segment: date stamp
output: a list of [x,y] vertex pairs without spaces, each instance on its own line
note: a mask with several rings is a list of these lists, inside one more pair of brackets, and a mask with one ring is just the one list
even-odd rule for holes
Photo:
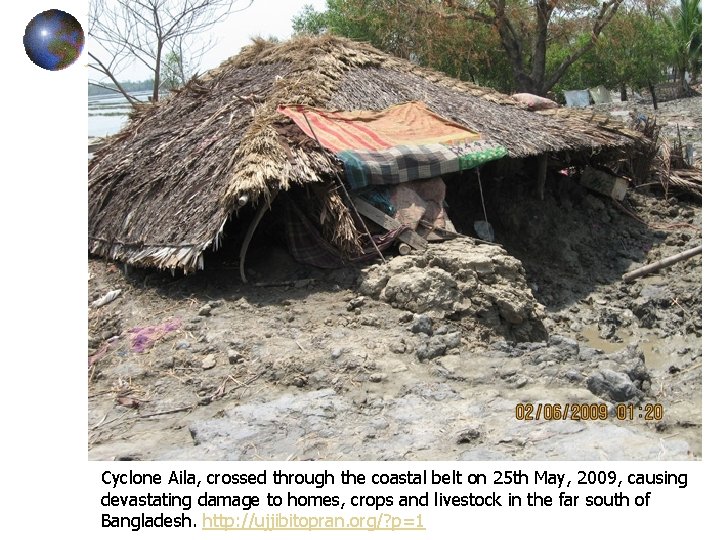
[[549,421],[565,420],[588,421],[607,420],[613,418],[622,421],[640,420],[645,421],[661,421],[664,415],[663,405],[659,403],[648,403],[640,405],[629,403],[619,403],[615,405],[613,412],[606,403],[518,403],[515,408],[515,416],[518,421],[538,421],[542,420]]

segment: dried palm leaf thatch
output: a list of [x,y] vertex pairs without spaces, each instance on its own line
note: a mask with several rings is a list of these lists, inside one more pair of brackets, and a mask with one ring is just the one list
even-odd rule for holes
[[494,90],[462,82],[383,53],[369,45],[331,36],[301,37],[280,44],[258,40],[216,68],[191,81],[164,101],[136,106],[126,127],[97,152],[89,165],[89,251],[133,264],[191,271],[202,267],[202,251],[217,245],[224,226],[239,207],[240,197],[248,197],[252,206],[291,186],[320,185],[331,186],[319,191],[323,235],[348,254],[357,252],[360,236],[352,216],[331,183],[342,171],[341,164],[275,110],[280,103],[298,103],[333,109],[382,109],[405,101],[422,100],[435,112],[482,133],[489,141],[506,147],[513,158],[566,150],[597,152],[606,149],[632,146],[642,135],[595,118],[584,118],[574,114],[543,115],[529,111],[513,99]]
[[702,172],[701,168],[688,164],[685,160],[684,151],[681,141],[676,141],[672,143],[665,138],[661,144],[652,174],[653,181],[661,185],[667,197],[672,191],[688,194],[702,198]]

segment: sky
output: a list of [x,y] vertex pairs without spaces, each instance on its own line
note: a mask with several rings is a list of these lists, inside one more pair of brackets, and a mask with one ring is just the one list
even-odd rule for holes
[[[292,36],[292,17],[299,14],[304,5],[311,5],[318,11],[324,11],[326,7],[326,0],[255,0],[248,8],[230,15],[225,21],[214,26],[212,30],[216,45],[202,57],[200,73],[218,66],[222,61],[238,53],[241,48],[251,43],[251,37],[259,36],[264,37],[274,36],[282,40]],[[121,80],[144,80],[151,77],[149,70],[138,62],[130,68],[123,71],[119,76]],[[97,46],[90,37],[87,44],[90,52],[96,52]],[[250,0],[237,0],[236,9],[245,6]],[[92,78],[96,77],[96,73],[91,73]]]

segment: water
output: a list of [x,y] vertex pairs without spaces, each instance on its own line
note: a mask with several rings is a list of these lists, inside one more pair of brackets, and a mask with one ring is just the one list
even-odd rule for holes
[[105,137],[117,133],[124,126],[127,119],[127,115],[117,116],[97,116],[89,115],[88,120],[88,137]]
[[619,351],[633,341],[639,341],[640,348],[644,354],[646,367],[663,370],[677,360],[677,355],[672,355],[671,351],[685,344],[684,336],[672,336],[662,340],[648,332],[639,338],[622,329],[615,334],[623,341],[617,342],[611,342],[600,337],[597,327],[591,326],[583,329],[581,333],[586,339],[587,346],[601,350],[606,353],[611,353]]
[[[121,94],[113,93],[88,97],[88,138],[103,137],[117,133],[126,123],[131,107],[127,100]],[[141,101],[146,101],[151,96],[151,92],[132,92],[131,95],[137,98]]]

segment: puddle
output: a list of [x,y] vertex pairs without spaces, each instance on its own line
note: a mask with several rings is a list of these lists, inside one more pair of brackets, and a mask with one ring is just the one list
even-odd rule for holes
[[[640,348],[644,354],[646,367],[653,369],[665,369],[673,364],[673,355],[666,352],[686,344],[683,340],[675,337],[667,338],[662,340],[653,335],[649,336],[641,339]],[[619,329],[615,334],[623,341],[617,342],[612,342],[602,338],[599,335],[599,331],[595,326],[584,328],[581,334],[586,340],[585,344],[590,347],[601,350],[606,353],[613,353],[622,349],[632,342],[630,334]],[[667,351],[663,353],[661,349]]]

